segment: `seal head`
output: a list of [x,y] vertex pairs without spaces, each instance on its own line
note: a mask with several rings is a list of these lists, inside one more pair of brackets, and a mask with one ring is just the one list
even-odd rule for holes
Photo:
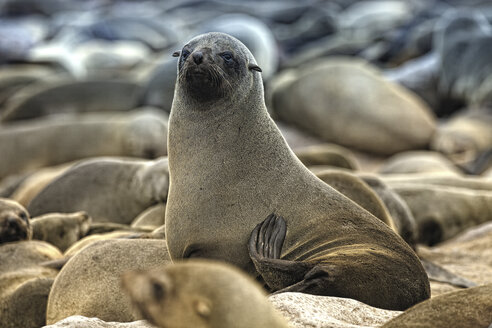
[[[176,88],[184,91],[188,97],[200,103],[207,102],[215,102],[228,97],[236,98],[237,91],[242,89],[241,86],[245,84],[252,85],[252,81],[244,81],[252,78],[248,71],[261,71],[250,51],[236,39],[226,34],[214,32],[199,36],[193,39],[184,46],[182,50],[174,53],[173,56],[179,57],[178,66],[178,74],[177,83],[182,88]],[[210,47],[211,43],[215,46]]]

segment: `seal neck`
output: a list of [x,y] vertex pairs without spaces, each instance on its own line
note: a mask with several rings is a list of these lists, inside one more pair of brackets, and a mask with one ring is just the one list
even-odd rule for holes
[[179,176],[186,176],[198,170],[207,174],[198,174],[194,182],[201,178],[211,180],[216,179],[238,179],[238,175],[264,176],[267,180],[273,176],[290,174],[288,167],[296,167],[299,163],[267,111],[264,101],[262,84],[260,80],[260,90],[254,88],[240,100],[228,99],[220,104],[216,104],[212,107],[198,109],[191,107],[189,102],[185,102],[177,89],[170,116],[168,146],[169,165],[171,181]]

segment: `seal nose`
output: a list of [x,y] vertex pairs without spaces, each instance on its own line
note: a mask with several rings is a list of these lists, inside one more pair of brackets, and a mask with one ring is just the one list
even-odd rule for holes
[[192,56],[193,56],[193,58],[194,62],[198,65],[202,63],[203,59],[203,53],[199,51],[195,52],[194,52]]

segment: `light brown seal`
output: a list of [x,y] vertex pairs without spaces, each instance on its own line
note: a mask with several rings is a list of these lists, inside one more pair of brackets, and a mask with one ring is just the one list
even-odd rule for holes
[[31,222],[33,229],[33,239],[46,241],[55,246],[63,252],[80,239],[84,237],[88,233],[92,219],[87,213],[80,211],[81,212],[69,213],[52,213],[33,218]]
[[30,240],[32,236],[32,227],[30,223],[29,214],[23,206],[12,200],[4,198],[0,198],[0,244],[10,242],[25,240]]
[[429,281],[416,255],[408,245],[384,223],[313,175],[292,152],[265,108],[262,80],[255,61],[248,49],[236,39],[222,33],[208,33],[192,39],[182,50],[178,66],[178,76],[170,119],[168,146],[169,151],[170,189],[166,212],[166,236],[170,254],[173,260],[194,257],[219,259],[231,262],[253,275],[261,275],[271,291],[300,291],[308,293],[353,298],[374,306],[389,309],[405,309],[429,297]]
[[39,241],[19,241],[2,244],[0,246],[0,324],[1,328],[16,328],[20,327],[31,328],[37,328],[45,325],[47,299],[50,291],[51,286],[58,271],[44,266],[41,264],[47,261],[59,260],[62,256],[57,248],[45,242]]
[[241,328],[254,327],[287,328],[287,323],[268,301],[265,293],[257,282],[233,266],[220,262],[200,260],[192,260],[170,265],[149,271],[126,272],[122,277],[122,283],[124,288],[130,296],[132,302],[140,311],[144,318],[159,327],[204,328]]
[[85,211],[93,218],[94,222],[110,222],[130,224],[135,217],[149,207],[166,200],[168,189],[168,175],[167,158],[164,157],[151,161],[110,158],[97,158],[80,162],[66,171],[47,186],[29,203],[28,209],[32,216],[36,216],[54,212],[60,212],[67,213],[79,211]]
[[444,294],[433,298],[419,304],[406,311],[383,325],[382,328],[401,328],[412,327],[444,328],[453,327],[457,328],[480,327],[489,327],[492,322],[492,284],[489,284],[468,289]]
[[[65,114],[21,122],[0,125],[0,156],[8,156],[8,160],[1,160],[0,165],[0,178],[16,173],[20,173],[43,167],[56,165],[89,157],[104,156],[127,156],[151,159],[166,155],[167,115],[163,111],[150,110],[138,110],[122,113],[88,113],[77,115]],[[52,146],[56,144],[56,149]]]
[[47,324],[52,324],[69,316],[78,314],[89,317],[97,317],[103,320],[123,322],[136,320],[138,315],[131,307],[130,299],[125,295],[120,285],[120,277],[123,272],[134,270],[152,269],[169,263],[165,240],[149,239],[115,239],[100,241],[90,245],[73,256],[64,266],[56,278],[50,293],[46,310],[46,318]]

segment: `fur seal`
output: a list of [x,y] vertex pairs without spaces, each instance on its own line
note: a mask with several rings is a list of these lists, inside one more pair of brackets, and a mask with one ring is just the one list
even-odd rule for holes
[[352,173],[334,169],[328,169],[316,174],[316,176],[347,197],[368,211],[390,227],[394,231],[398,233],[398,231],[392,218],[385,205],[376,193],[372,190],[368,184],[354,174]]
[[30,240],[32,236],[32,228],[27,210],[20,204],[12,200],[4,198],[0,198],[0,244],[17,241],[26,240]]
[[23,206],[27,206],[37,194],[41,191],[50,183],[62,174],[76,162],[69,163],[59,165],[47,167],[39,169],[34,172],[30,174],[18,185],[13,192],[10,197],[18,202]]
[[31,222],[33,230],[33,239],[46,241],[55,246],[63,252],[80,239],[84,237],[88,233],[92,219],[88,214],[82,211],[81,212],[69,213],[52,213],[33,218]]
[[131,224],[132,227],[159,227],[165,224],[165,214],[166,204],[161,203],[150,207],[141,213],[135,218]]
[[97,317],[106,321],[124,322],[137,320],[138,315],[131,307],[130,299],[125,295],[120,285],[120,275],[129,270],[140,270],[156,268],[169,263],[169,257],[167,253],[166,242],[162,240],[152,239],[115,239],[100,241],[89,246],[77,253],[65,264],[53,283],[46,309],[46,318],[47,324],[52,324],[69,316],[78,314],[89,317]]
[[396,184],[391,184],[391,188],[401,196],[408,205],[416,221],[418,229],[419,242],[429,245],[433,245],[450,238],[470,227],[492,220],[492,192],[485,190],[476,190],[464,188],[417,183],[408,183]]
[[59,260],[62,256],[58,249],[48,243],[40,241],[20,241],[0,244],[0,326],[3,328],[15,328],[19,327],[34,328],[45,326],[47,299],[55,277],[58,273],[57,270],[43,266],[42,263],[48,261]]
[[[435,117],[426,104],[409,91],[398,85],[384,79],[377,69],[361,59],[339,57],[309,62],[297,69],[285,70],[273,79],[269,86],[271,90],[273,110],[279,119],[304,129],[326,141],[373,154],[390,155],[407,150],[426,148],[435,129]],[[404,126],[398,123],[403,121],[408,123]]]
[[440,328],[454,327],[458,328],[479,327],[489,327],[492,322],[492,284],[481,286],[444,294],[433,298],[419,304],[406,311],[402,314],[394,318],[382,326],[382,328],[427,327]]
[[135,82],[125,81],[95,80],[77,81],[72,79],[68,80],[64,78],[53,81],[36,83],[24,88],[11,97],[7,103],[6,108],[0,117],[0,121],[5,122],[9,121],[30,119],[51,114],[68,113],[97,112],[104,111],[127,111],[136,107],[138,96],[140,92],[140,85]]
[[379,173],[384,174],[404,174],[427,173],[445,173],[451,175],[461,175],[462,173],[452,162],[440,153],[431,151],[409,151],[405,152],[402,152],[392,156],[383,163],[379,170]]
[[[195,257],[218,259],[233,263],[253,275],[260,275],[272,291],[300,291],[315,294],[353,298],[374,306],[389,309],[405,309],[429,297],[429,283],[424,270],[416,255],[408,245],[384,223],[312,174],[293,153],[266,110],[260,69],[248,49],[234,37],[220,33],[208,33],[195,38],[183,47],[178,64],[178,75],[170,118],[168,143],[170,178],[170,188],[166,211],[166,237],[172,260]],[[252,231],[258,224],[262,225],[260,238]],[[258,250],[256,241],[265,243],[264,249]]]
[[475,190],[492,191],[492,178],[463,175],[465,176],[450,175],[446,173],[423,173],[421,174],[398,174],[382,176],[380,178],[391,187],[392,185],[411,184],[413,183],[418,184],[425,184],[441,186],[445,186]]
[[[126,156],[152,159],[157,157],[166,155],[167,151],[165,139],[167,135],[167,114],[156,110],[136,110],[131,112],[119,113],[87,113],[79,115],[58,115],[35,120],[0,125],[0,154],[17,154],[0,162],[0,178],[11,174],[25,172],[42,167],[56,165],[89,157],[104,156]],[[52,144],[57,144],[55,152]]]
[[164,157],[153,161],[148,161],[112,158],[99,158],[83,161],[69,169],[43,189],[28,205],[28,209],[32,216],[37,216],[53,212],[60,212],[67,213],[81,211],[85,211],[93,218],[94,222],[109,222],[129,224],[143,211],[149,207],[158,203],[166,201],[168,190],[168,171],[167,158]]
[[354,170],[358,169],[360,166],[356,157],[349,149],[333,144],[319,144],[305,147],[296,150],[295,153],[304,165],[308,167],[316,165],[316,166],[323,165],[331,166]]
[[359,177],[376,193],[383,202],[391,216],[393,222],[399,235],[415,250],[418,240],[418,231],[416,222],[409,207],[402,198],[381,179],[375,175],[369,174],[359,174]]
[[453,160],[455,163],[464,164],[469,163],[476,159],[482,152],[492,149],[492,110],[489,114],[486,109],[481,111],[469,109],[455,114],[447,121],[439,126],[430,145],[431,149],[442,153]]
[[257,327],[288,328],[287,323],[268,301],[265,293],[257,282],[236,268],[228,264],[219,262],[202,260],[191,260],[180,263],[171,264],[161,268],[148,271],[127,272],[122,277],[122,283],[123,287],[146,320],[159,327],[173,327],[178,325],[183,328],[201,327],[205,328],[222,327],[236,328]]

